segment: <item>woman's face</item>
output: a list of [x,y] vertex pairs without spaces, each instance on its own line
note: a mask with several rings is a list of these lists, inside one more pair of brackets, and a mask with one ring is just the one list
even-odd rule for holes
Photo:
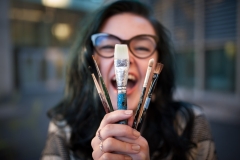
[[[154,29],[148,20],[140,16],[129,13],[121,13],[123,14],[118,14],[111,17],[105,22],[99,32],[111,34],[116,36],[123,40],[127,40],[135,36],[142,34],[156,35]],[[136,110],[139,101],[146,72],[148,65],[149,60],[152,58],[155,60],[153,68],[155,67],[157,59],[158,59],[158,55],[156,51],[151,56],[144,59],[140,59],[136,57],[129,51],[129,77],[127,89],[127,105],[128,109],[132,110]],[[116,111],[117,107],[117,89],[114,80],[115,73],[114,66],[114,58],[103,58],[96,53],[94,54],[106,85],[108,89],[113,106]]]

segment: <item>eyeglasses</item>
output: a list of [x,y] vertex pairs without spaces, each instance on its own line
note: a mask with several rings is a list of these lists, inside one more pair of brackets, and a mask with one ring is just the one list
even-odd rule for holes
[[158,40],[157,36],[142,34],[144,35],[138,35],[128,40],[123,40],[113,35],[105,33],[96,33],[98,34],[93,34],[91,37],[92,42],[95,49],[96,53],[103,57],[108,58],[110,58],[114,56],[114,52],[115,44],[127,44],[129,49],[133,55],[139,58],[146,58],[150,56],[155,52]]

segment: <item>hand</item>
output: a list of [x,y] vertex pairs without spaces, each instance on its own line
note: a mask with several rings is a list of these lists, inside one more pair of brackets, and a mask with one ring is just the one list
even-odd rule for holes
[[[132,110],[116,110],[105,115],[99,127],[95,137],[93,138],[91,143],[93,150],[92,156],[95,160],[108,159],[120,159],[118,160],[124,159],[124,160],[128,159],[145,160],[150,159],[149,152],[149,148],[148,143],[145,138],[142,137],[139,132],[131,127],[133,122],[133,114]],[[119,120],[124,120],[128,118],[128,125],[116,124]],[[102,146],[102,151],[100,148],[100,143]],[[100,134],[100,140],[98,136],[99,136]]]

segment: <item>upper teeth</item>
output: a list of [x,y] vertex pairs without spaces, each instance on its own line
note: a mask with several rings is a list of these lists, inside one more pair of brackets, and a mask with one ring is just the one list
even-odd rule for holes
[[[130,74],[128,76],[129,81],[130,80],[135,81],[136,79],[136,77],[134,75]],[[116,76],[115,77],[114,75],[113,80],[116,81]]]
[[131,80],[135,81],[136,79],[136,77],[130,74],[128,76],[129,81],[130,80]]

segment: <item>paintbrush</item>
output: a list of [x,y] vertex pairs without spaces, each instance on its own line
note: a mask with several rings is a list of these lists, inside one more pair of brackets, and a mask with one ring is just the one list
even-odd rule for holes
[[150,86],[148,90],[148,93],[143,106],[141,109],[140,113],[138,117],[137,123],[135,129],[138,129],[136,130],[140,131],[142,122],[143,122],[143,117],[144,119],[147,110],[149,106],[152,96],[154,90],[157,83],[158,78],[161,71],[163,67],[163,64],[159,63],[157,63],[157,64],[154,71],[152,78],[152,80]]
[[[120,110],[126,110],[127,108],[127,93],[126,95],[127,89],[128,74],[129,66],[129,59],[128,48],[126,44],[117,44],[115,45],[114,58],[115,76],[116,76],[117,88],[118,95],[117,96],[117,108]],[[118,122],[121,124],[127,124],[127,120],[125,120]]]
[[145,95],[148,82],[151,72],[154,61],[153,57],[152,59],[149,60],[148,66],[145,77],[143,85],[142,92],[140,97],[140,101],[139,101],[137,109],[135,115],[133,124],[133,128],[136,128],[137,122],[138,117],[140,112],[140,107],[142,106],[143,100]]
[[106,100],[106,98],[103,93],[101,87],[100,87],[96,78],[92,70],[91,66],[88,67],[90,71],[94,82],[98,93],[101,101],[103,105],[105,112],[108,113],[110,112],[110,109],[108,104]]
[[100,71],[96,61],[93,55],[92,56],[93,60],[98,74],[101,84],[102,87],[107,101],[110,108],[110,111],[114,111],[111,101],[109,94],[104,81],[103,79]]

